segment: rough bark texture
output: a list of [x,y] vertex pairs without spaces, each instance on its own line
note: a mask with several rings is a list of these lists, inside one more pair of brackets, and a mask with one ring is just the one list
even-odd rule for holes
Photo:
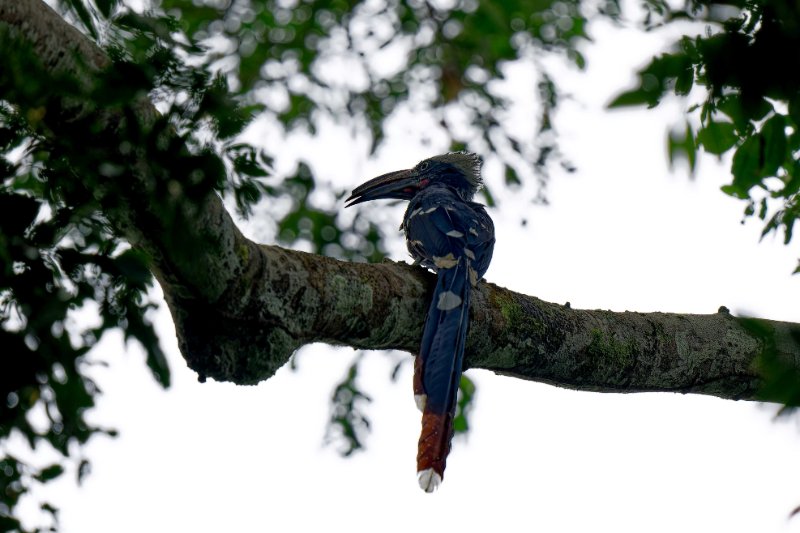
[[[181,207],[179,220],[165,221],[161,210],[151,207],[144,192],[153,188],[146,158],[133,161],[124,209],[108,214],[126,238],[149,254],[175,320],[181,350],[190,366],[202,377],[252,384],[270,377],[302,344],[318,342],[372,349],[393,348],[413,352],[417,349],[428,299],[433,286],[433,276],[416,267],[394,262],[375,265],[349,263],[272,246],[257,245],[242,236],[217,195]],[[724,311],[711,315],[692,315],[579,310],[545,302],[484,282],[473,293],[465,366],[483,368],[507,375],[578,389],[615,392],[666,391],[701,393],[736,399],[757,399],[759,358],[768,353],[800,366],[800,348],[793,338],[796,324],[762,321],[758,335],[744,322]],[[95,69],[111,67],[103,52],[39,0],[0,0],[0,28],[29,43],[53,75],[76,70],[75,53]],[[87,103],[63,102],[73,113],[103,113]],[[156,115],[152,105],[143,101],[140,106],[144,122]],[[109,115],[103,123],[115,124],[115,117]],[[115,135],[111,125],[102,135]]]

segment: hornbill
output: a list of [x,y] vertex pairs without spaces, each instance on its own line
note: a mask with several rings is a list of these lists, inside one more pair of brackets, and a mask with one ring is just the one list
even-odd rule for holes
[[423,491],[432,492],[441,483],[450,446],[469,317],[470,292],[488,269],[495,241],[493,223],[482,205],[471,201],[481,184],[481,159],[474,153],[458,152],[436,156],[422,161],[413,168],[388,173],[368,181],[353,190],[346,207],[375,199],[393,199],[410,200],[401,227],[405,234],[408,249],[416,264],[437,272],[437,281],[425,322],[420,350],[414,365],[414,399],[422,412],[422,429],[418,447],[417,464],[418,480]]

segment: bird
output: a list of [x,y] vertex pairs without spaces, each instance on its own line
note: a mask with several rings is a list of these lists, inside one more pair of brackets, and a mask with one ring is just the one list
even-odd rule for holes
[[379,199],[409,200],[400,228],[405,234],[407,248],[415,263],[436,273],[436,284],[426,317],[419,352],[415,359],[413,385],[415,402],[422,413],[422,426],[417,453],[417,476],[420,487],[430,493],[437,489],[443,480],[446,461],[451,445],[458,390],[461,376],[468,323],[471,291],[483,277],[489,267],[495,242],[494,225],[484,206],[471,200],[482,185],[481,171],[482,161],[477,154],[461,151],[434,156],[420,162],[412,168],[383,174],[356,187],[346,202],[346,207]]

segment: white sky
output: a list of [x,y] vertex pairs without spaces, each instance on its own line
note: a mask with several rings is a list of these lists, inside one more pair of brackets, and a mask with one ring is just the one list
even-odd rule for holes
[[[432,496],[422,493],[416,484],[415,461],[420,418],[412,400],[409,364],[395,384],[387,378],[397,354],[369,353],[362,374],[362,384],[374,400],[368,411],[374,424],[367,451],[345,461],[322,443],[331,390],[351,361],[353,350],[313,345],[299,355],[299,373],[284,369],[256,388],[214,383],[199,384],[178,353],[167,309],[158,312],[158,327],[173,369],[174,386],[164,393],[151,378],[137,349],[120,354],[120,337],[103,339],[101,358],[113,361],[112,367],[96,371],[104,393],[91,419],[121,429],[120,439],[97,438],[85,449],[94,469],[79,490],[66,478],[41,492],[60,507],[65,533],[168,531],[409,531],[413,528],[466,531],[752,532],[800,531],[800,519],[788,520],[788,513],[800,503],[800,431],[796,422],[772,422],[772,409],[751,403],[669,394],[607,395],[575,392],[469,370],[480,389],[468,440],[456,440],[442,488]],[[550,207],[531,207],[513,199],[491,213],[497,225],[497,247],[486,279],[517,291],[578,308],[713,313],[720,306],[766,318],[800,322],[800,279],[790,276],[800,252],[770,237],[758,244],[759,223],[738,224],[745,204],[724,196],[718,188],[728,182],[727,163],[702,158],[696,180],[668,173],[665,157],[665,126],[680,118],[681,106],[669,105],[655,111],[607,112],[602,108],[618,90],[633,83],[632,71],[662,47],[662,38],[595,25],[587,74],[568,73],[560,79],[575,96],[559,113],[562,146],[580,169],[575,175],[556,175],[549,186]],[[355,184],[378,173],[410,165],[433,153],[405,145],[400,134],[377,162],[352,161],[346,178]],[[346,136],[330,139],[314,160],[336,169],[348,152]],[[528,227],[517,224],[524,208]],[[405,258],[399,247],[394,259]]]

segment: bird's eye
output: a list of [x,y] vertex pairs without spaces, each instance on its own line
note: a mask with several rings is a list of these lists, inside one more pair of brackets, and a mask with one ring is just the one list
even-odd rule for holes
[[426,171],[429,167],[430,165],[428,161],[424,161],[419,164],[418,169],[421,171]]

